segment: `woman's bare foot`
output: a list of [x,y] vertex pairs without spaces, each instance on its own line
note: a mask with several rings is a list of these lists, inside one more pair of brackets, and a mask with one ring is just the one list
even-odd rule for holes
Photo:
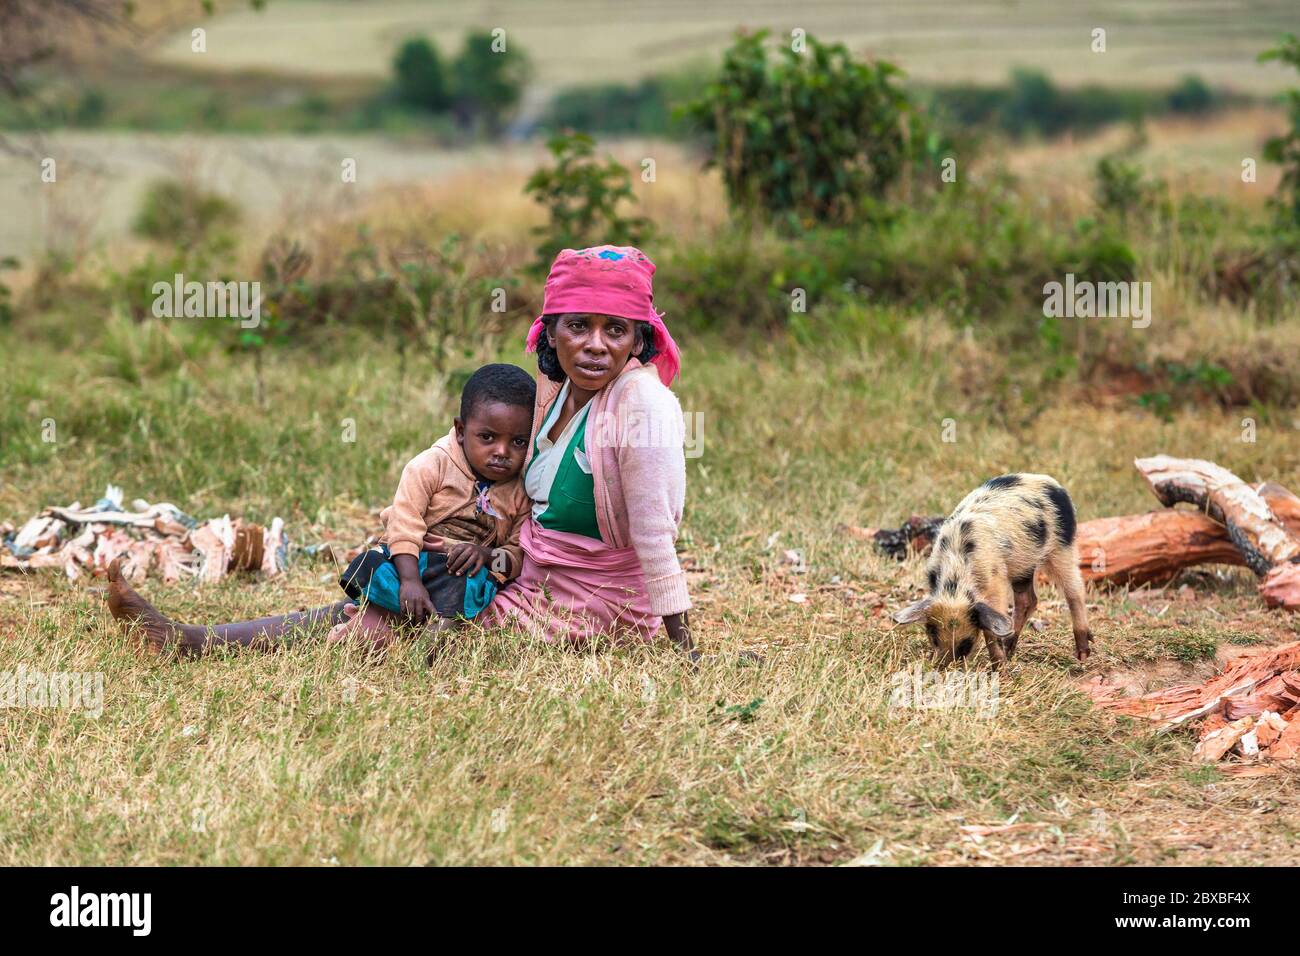
[[121,569],[122,558],[118,558],[111,563],[107,570],[109,583],[107,596],[108,606],[114,618],[121,622],[126,632],[143,638],[143,646],[154,653],[162,653],[167,647],[180,641],[183,635],[182,628],[163,615],[141,596],[126,582]]

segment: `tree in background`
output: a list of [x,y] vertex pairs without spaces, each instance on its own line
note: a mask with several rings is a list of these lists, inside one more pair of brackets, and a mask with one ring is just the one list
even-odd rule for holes
[[1199,76],[1190,75],[1183,78],[1175,88],[1168,94],[1167,101],[1170,110],[1175,113],[1202,114],[1213,108],[1215,104],[1214,93]]
[[394,58],[393,65],[399,99],[407,105],[436,113],[445,111],[450,105],[446,73],[441,57],[434,45],[423,37],[412,37],[404,42]]
[[461,127],[469,128],[481,123],[488,135],[498,135],[509,113],[518,105],[529,73],[528,59],[517,47],[506,45],[488,32],[472,32],[466,36],[464,47],[451,66],[453,110]]
[[732,206],[805,222],[850,220],[860,211],[861,198],[880,199],[902,174],[912,154],[911,100],[895,83],[901,72],[889,63],[857,63],[843,44],[826,45],[808,36],[804,52],[785,46],[776,62],[770,62],[766,31],[739,36],[725,55],[721,73],[685,111],[714,139],[712,163],[721,169]]

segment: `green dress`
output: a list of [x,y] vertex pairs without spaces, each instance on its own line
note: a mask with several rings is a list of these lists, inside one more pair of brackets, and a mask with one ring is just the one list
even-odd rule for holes
[[[593,476],[579,465],[578,456],[580,450],[585,457],[585,437],[589,404],[579,412],[581,422],[565,449],[548,494],[546,510],[535,519],[548,530],[572,533],[600,540],[601,536],[596,517]],[[535,440],[533,465],[538,453],[537,440],[548,431],[561,403],[558,398]]]

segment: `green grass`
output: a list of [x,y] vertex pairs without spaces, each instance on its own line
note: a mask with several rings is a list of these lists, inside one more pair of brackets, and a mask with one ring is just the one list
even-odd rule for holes
[[[0,863],[593,863],[848,862],[880,844],[883,862],[1225,862],[1287,859],[1298,804],[1283,776],[1230,786],[1214,798],[1214,813],[1228,820],[1266,793],[1279,809],[1252,827],[1253,841],[1216,844],[1212,820],[1200,829],[1210,849],[1170,835],[1169,813],[1205,815],[1210,799],[1189,759],[1194,740],[1092,710],[1075,682],[1141,658],[1151,625],[1117,595],[1094,594],[1100,652],[1083,668],[1072,661],[1065,609],[1049,591],[1039,611],[1048,629],[1028,632],[1017,662],[1000,676],[998,714],[989,720],[964,709],[889,711],[890,676],[925,658],[923,635],[891,629],[882,613],[914,593],[919,568],[885,561],[836,529],[943,510],[985,476],[1017,467],[1056,473],[1075,495],[1083,518],[1152,506],[1129,462],[1140,453],[1204,454],[1247,476],[1300,484],[1300,456],[1293,445],[1234,443],[1237,416],[1207,409],[1179,412],[1169,424],[1135,410],[1062,400],[1027,429],[972,414],[973,400],[952,397],[939,329],[902,325],[908,351],[864,339],[795,351],[786,343],[685,336],[684,408],[704,413],[705,454],[688,465],[689,501],[683,536],[700,642],[716,658],[692,675],[666,646],[576,652],[497,633],[464,633],[426,667],[423,648],[407,646],[375,666],[348,649],[303,639],[278,655],[236,654],[180,664],[142,659],[109,621],[94,585],[47,576],[0,577],[11,614],[0,626],[0,670],[103,672],[106,702],[98,720],[70,711],[0,709],[8,757],[0,788]],[[271,358],[266,408],[256,407],[248,361],[213,351],[133,353],[145,372],[127,377],[109,351],[140,331],[111,328],[73,355],[12,331],[0,334],[13,400],[5,404],[0,519],[18,520],[47,503],[93,500],[111,480],[132,496],[171,500],[199,515],[285,516],[295,541],[361,541],[405,460],[447,428],[451,398],[415,370],[402,380],[384,348]],[[144,593],[178,618],[216,622],[334,601],[333,566],[301,559],[275,582],[233,578],[207,589],[149,581]],[[1160,628],[1173,658],[1203,657],[1227,614],[1236,633],[1275,634],[1278,623],[1245,589],[1222,588]],[[1017,813],[1030,831],[973,841],[959,826],[1001,823]],[[807,575],[783,574],[780,552],[798,547],[810,565]],[[956,445],[940,441],[939,402],[962,424]],[[55,418],[59,443],[40,443],[40,422]],[[357,419],[357,443],[340,441],[341,418]],[[742,648],[765,654],[763,667],[737,665]],[[512,343],[501,343],[501,356],[526,364]]]

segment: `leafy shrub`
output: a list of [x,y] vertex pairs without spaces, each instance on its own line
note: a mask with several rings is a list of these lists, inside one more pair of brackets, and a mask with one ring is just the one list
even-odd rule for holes
[[493,310],[500,298],[495,291],[513,286],[515,281],[498,276],[484,249],[452,234],[435,247],[418,240],[392,247],[381,247],[364,226],[347,252],[342,267],[319,279],[308,276],[312,257],[300,244],[285,238],[273,239],[263,251],[261,269],[263,288],[262,324],[258,329],[245,331],[237,347],[257,355],[268,346],[320,343],[336,333],[356,334],[392,342],[400,355],[403,374],[410,354],[428,356],[437,374],[452,374],[456,360],[476,356],[493,340],[510,313]]
[[1178,402],[1194,402],[1208,398],[1225,407],[1240,403],[1240,399],[1233,394],[1234,377],[1229,370],[1214,362],[1199,359],[1191,364],[1167,360],[1150,363],[1140,362],[1135,365],[1137,371],[1160,383],[1160,387],[1144,392],[1137,397],[1138,405],[1150,411],[1165,422],[1171,421],[1173,408]]
[[739,36],[725,54],[720,74],[685,111],[713,140],[712,164],[721,169],[731,207],[809,225],[814,222],[848,222],[857,216],[861,196],[879,200],[903,172],[911,155],[909,115],[914,105],[897,83],[900,73],[891,63],[857,63],[843,44],[826,45],[808,36],[805,54],[785,46],[774,63],[769,58],[766,30]]
[[107,112],[108,103],[103,93],[96,89],[88,89],[81,94],[73,111],[71,119],[73,125],[84,127],[95,127],[101,124]]
[[449,372],[453,361],[470,362],[480,351],[483,343],[500,334],[504,312],[492,312],[494,291],[512,285],[511,281],[470,271],[469,264],[472,250],[464,239],[452,233],[437,248],[418,244],[394,255],[396,288],[408,306],[401,313],[410,331],[402,340],[418,347],[421,354],[429,356],[435,372],[442,376]]
[[222,196],[204,191],[190,183],[169,179],[155,181],[147,188],[132,227],[136,234],[149,238],[181,245],[190,245],[209,239],[215,230],[235,226],[241,218],[237,205]]
[[630,172],[610,156],[603,162],[595,158],[595,141],[585,134],[572,133],[553,136],[546,144],[555,161],[555,166],[538,168],[525,183],[525,192],[547,209],[548,222],[534,231],[542,237],[533,266],[534,273],[544,274],[560,250],[566,248],[580,248],[601,243],[641,245],[649,237],[651,230],[647,218],[621,213],[622,203],[636,203]]
[[1076,242],[1071,245],[1059,267],[1060,272],[1071,272],[1095,282],[1128,282],[1134,280],[1137,270],[1137,257],[1125,239],[1111,230],[1085,222],[1081,224]]
[[[1265,158],[1284,167],[1275,203],[1281,218],[1291,226],[1300,228],[1300,87],[1287,91],[1286,98],[1290,129],[1266,142],[1264,152]],[[1259,56],[1260,62],[1275,61],[1290,65],[1300,71],[1300,38],[1287,33],[1277,47],[1267,50]]]
[[[739,326],[769,329],[782,327],[790,317],[791,289],[804,280],[799,269],[786,258],[792,244],[784,237],[738,228],[728,228],[704,242],[672,245],[656,277],[656,301],[668,314],[694,328],[727,328]],[[809,291],[809,299],[816,303],[818,290]]]
[[1145,144],[1145,136],[1140,130],[1128,144],[1101,157],[1097,162],[1094,173],[1094,197],[1099,207],[1108,214],[1118,217],[1121,223],[1127,223],[1129,216],[1150,212],[1165,192],[1165,184],[1159,178],[1147,179],[1141,166],[1132,158]]
[[397,94],[400,101],[415,108],[435,112],[445,111],[449,105],[446,72],[437,49],[426,38],[414,37],[405,41],[399,49],[393,60],[393,70],[396,81]]

